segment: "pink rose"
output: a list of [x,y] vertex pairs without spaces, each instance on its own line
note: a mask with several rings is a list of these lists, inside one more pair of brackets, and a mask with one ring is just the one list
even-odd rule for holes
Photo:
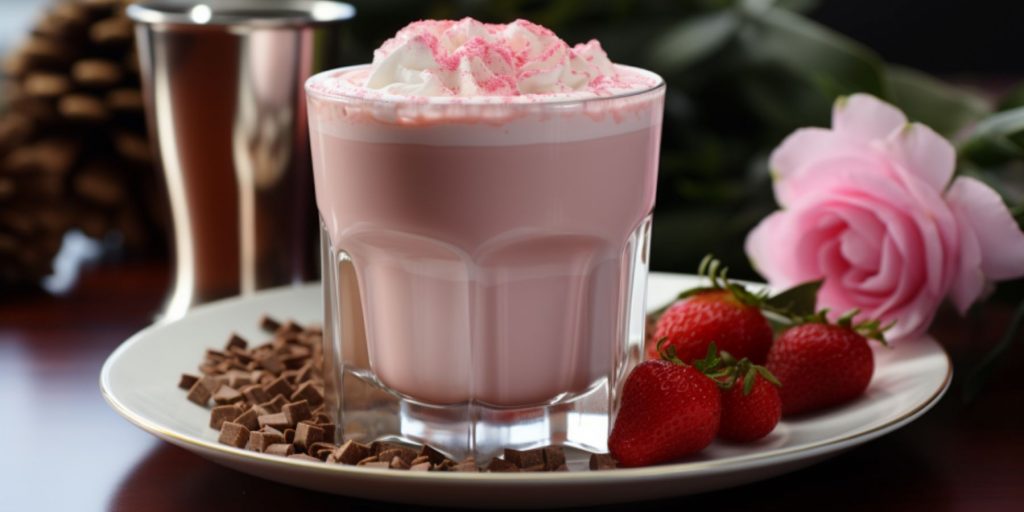
[[957,156],[951,144],[924,124],[910,123],[900,110],[870,95],[856,94],[834,103],[832,129],[802,128],[787,137],[770,157],[776,199],[781,209],[765,218],[748,236],[745,249],[756,269],[775,287],[782,288],[813,279],[825,278],[817,303],[837,315],[857,307],[864,317],[898,322],[887,334],[894,339],[916,336],[927,329],[941,301],[948,295],[962,313],[990,287],[990,282],[1024,276],[1024,235],[997,193],[979,180],[963,176],[952,179]]

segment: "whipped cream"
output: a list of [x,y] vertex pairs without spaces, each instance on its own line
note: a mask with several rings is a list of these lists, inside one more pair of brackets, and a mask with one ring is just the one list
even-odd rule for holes
[[424,20],[409,24],[375,51],[372,64],[360,72],[337,76],[335,80],[320,83],[321,91],[382,97],[429,97],[516,98],[540,96],[566,98],[609,96],[653,87],[661,81],[656,76],[613,64],[596,39],[571,47],[549,29],[525,20],[504,24],[483,23],[471,18],[459,20]]

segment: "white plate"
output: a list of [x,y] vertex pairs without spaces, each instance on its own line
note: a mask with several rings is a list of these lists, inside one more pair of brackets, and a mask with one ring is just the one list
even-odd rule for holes
[[[104,397],[119,414],[148,432],[223,465],[267,479],[316,490],[362,498],[426,505],[488,507],[571,506],[624,502],[710,491],[775,476],[816,462],[883,435],[913,421],[936,403],[951,382],[951,365],[945,352],[931,337],[902,343],[892,349],[876,348],[876,373],[866,394],[857,401],[823,413],[783,421],[769,437],[755,444],[733,445],[717,442],[688,462],[653,467],[592,472],[492,474],[406,472],[317,463],[274,457],[217,444],[217,432],[208,427],[208,411],[190,402],[176,385],[180,373],[193,371],[205,348],[222,344],[231,331],[259,340],[258,319],[264,312],[303,322],[319,323],[322,316],[319,284],[298,288],[276,289],[245,298],[234,298],[196,308],[179,321],[147,327],[122,344],[105,362],[99,381]],[[695,284],[694,276],[651,273],[648,304],[655,307],[669,302],[679,291]],[[581,453],[572,462],[582,464],[585,457]]]

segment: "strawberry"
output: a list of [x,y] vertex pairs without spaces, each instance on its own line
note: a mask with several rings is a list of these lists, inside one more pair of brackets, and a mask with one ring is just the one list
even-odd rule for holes
[[609,450],[621,466],[632,467],[649,465],[672,461],[701,450],[713,441],[718,431],[721,412],[721,396],[716,382],[692,366],[664,360],[648,360],[636,366],[626,379],[622,390],[621,405],[608,441]]
[[763,438],[773,431],[780,419],[782,412],[782,404],[778,387],[757,371],[750,369],[750,385],[735,385],[722,391],[722,414],[718,438],[735,442],[751,442]]
[[868,345],[867,338],[858,331],[866,332],[869,336],[885,343],[877,322],[866,322],[856,326],[851,325],[851,319],[858,313],[854,311],[846,315],[835,324],[829,324],[824,321],[824,313],[817,315],[817,320],[789,328],[776,341],[769,352],[767,367],[781,382],[782,411],[784,415],[799,414],[845,403],[861,395],[870,383],[874,369],[873,353]]
[[775,320],[790,321],[814,316],[816,295],[822,284],[822,280],[803,283],[770,296],[768,291],[750,292],[743,286],[727,279],[728,269],[712,256],[708,254],[701,263],[697,273],[710,281],[710,285],[692,289],[679,294],[679,301],[648,316],[648,333],[653,322],[653,336],[647,338],[647,359],[659,358],[655,340],[668,339],[669,345],[684,362],[690,363],[703,356],[712,342],[738,358],[747,358],[758,364],[763,364],[772,343],[773,331],[763,312],[769,312]]
[[[781,416],[781,401],[778,389],[780,383],[767,368],[753,364],[750,360],[745,358],[738,361],[726,351],[719,352],[713,342],[709,347],[705,358],[698,360],[694,364],[697,369],[714,380],[722,390],[722,411],[718,437],[728,441],[741,442],[750,442],[763,438],[773,431]],[[671,355],[670,347],[667,355]]]
[[[653,339],[658,340],[665,338],[684,362],[690,363],[704,356],[711,342],[716,342],[719,347],[739,358],[747,358],[759,364],[763,364],[772,343],[773,330],[757,305],[743,303],[731,289],[700,291],[669,307],[657,322]],[[657,357],[654,345],[648,345],[647,358]]]

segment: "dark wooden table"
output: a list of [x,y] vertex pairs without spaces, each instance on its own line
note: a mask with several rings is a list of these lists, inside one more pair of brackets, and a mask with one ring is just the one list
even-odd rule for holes
[[[154,438],[119,418],[102,400],[96,380],[103,360],[122,340],[149,323],[161,305],[168,281],[166,265],[131,263],[87,268],[75,290],[60,298],[39,293],[0,298],[0,510],[22,511],[53,510],[265,510],[278,504],[285,510],[392,510],[395,506],[306,491],[262,480],[229,470]],[[598,510],[801,510],[943,510],[1024,510],[1024,343],[1019,343],[982,398],[968,406],[960,400],[961,377],[994,343],[1010,318],[1010,307],[991,304],[967,321],[943,312],[932,332],[949,348],[958,374],[950,391],[937,407],[906,428],[816,466],[777,478],[732,490]]]

